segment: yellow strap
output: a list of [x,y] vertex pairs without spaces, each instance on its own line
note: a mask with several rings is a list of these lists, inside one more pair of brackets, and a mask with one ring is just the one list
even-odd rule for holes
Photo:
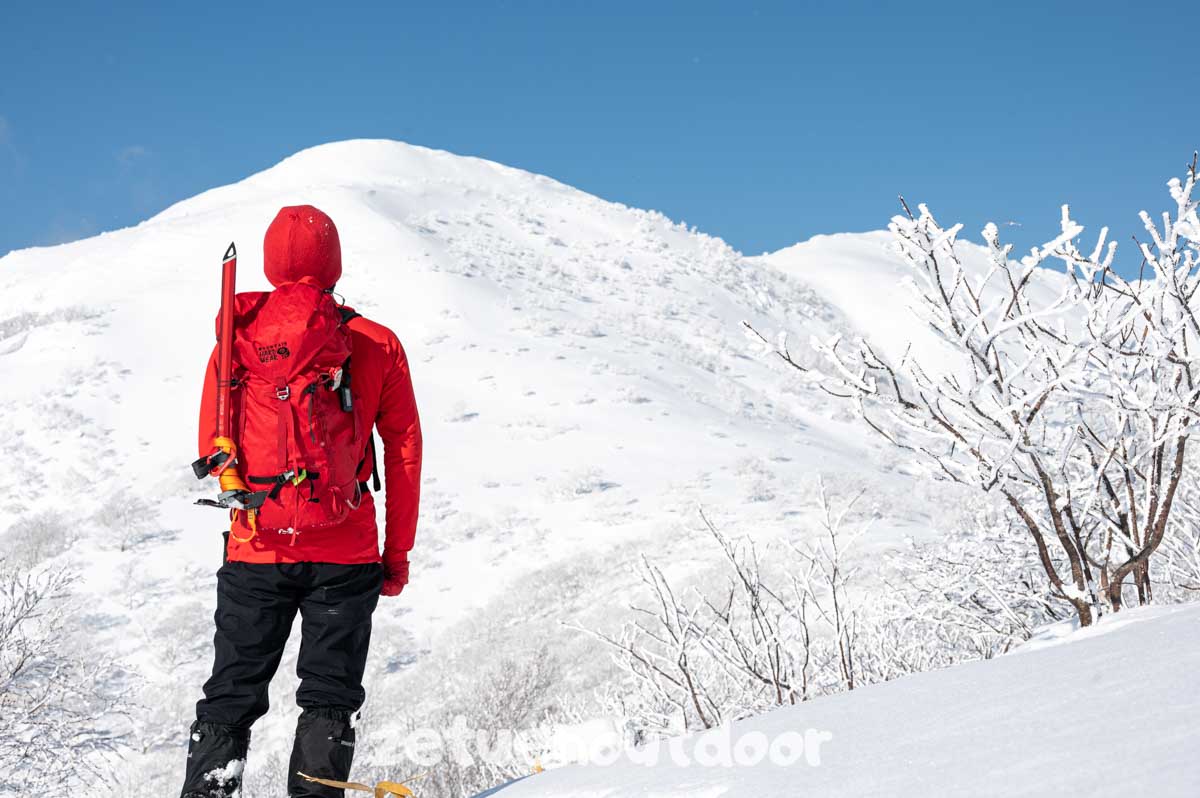
[[385,798],[389,795],[405,797],[415,795],[411,789],[400,783],[388,781],[379,782],[374,788],[360,783],[338,781],[313,777],[298,771],[301,777],[310,782],[338,789],[345,789],[373,793],[375,798]]
[[241,538],[234,530],[238,525],[238,520],[243,512],[239,510],[233,510],[231,515],[230,536],[236,541],[240,543],[248,543],[256,537],[257,533],[257,511],[252,509],[246,511],[247,521],[252,533],[247,537]]
[[[230,456],[225,467],[218,476],[219,484],[221,491],[238,490],[249,491],[248,487],[242,479],[237,468],[237,446],[231,438],[218,436],[214,438],[213,443],[214,447],[226,452]],[[250,536],[245,538],[240,537],[234,530],[237,526],[241,511],[234,510],[231,515],[230,535],[236,541],[242,543],[249,543],[257,534],[256,510],[247,510],[247,523],[251,530]]]

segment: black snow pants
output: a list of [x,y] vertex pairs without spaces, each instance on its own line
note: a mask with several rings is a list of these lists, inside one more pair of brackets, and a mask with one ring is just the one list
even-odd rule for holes
[[277,669],[296,614],[300,613],[302,637],[297,669],[301,681],[296,700],[302,709],[288,772],[288,798],[342,798],[343,791],[305,782],[296,772],[345,782],[349,776],[355,740],[352,718],[364,701],[363,679],[371,630],[371,618],[379,597],[384,574],[379,564],[346,565],[321,563],[262,564],[228,562],[218,572],[214,669],[196,709],[196,723],[192,725],[183,798],[228,798],[240,789],[252,724],[268,710],[268,686]]

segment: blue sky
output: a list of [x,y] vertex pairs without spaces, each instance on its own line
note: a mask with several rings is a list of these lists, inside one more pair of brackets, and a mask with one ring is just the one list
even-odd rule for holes
[[65,241],[132,224],[205,189],[236,181],[304,147],[345,138],[388,137],[491,159],[546,174],[603,197],[665,212],[752,253],[775,249],[819,233],[880,229],[897,209],[896,194],[928,203],[943,221],[961,220],[973,238],[986,220],[1019,223],[1006,229],[1022,248],[1055,233],[1060,203],[1069,201],[1084,225],[1112,224],[1124,239],[1137,232],[1136,210],[1165,208],[1165,180],[1179,173],[1200,141],[1193,3],[1038,3],[693,2],[302,3],[14,3],[5,7],[0,76],[0,250]]

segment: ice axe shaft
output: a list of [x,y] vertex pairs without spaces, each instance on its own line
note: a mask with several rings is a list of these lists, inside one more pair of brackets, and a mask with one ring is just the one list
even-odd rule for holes
[[232,385],[232,358],[237,256],[235,245],[231,242],[223,258],[222,267],[221,302],[218,338],[216,424],[216,436],[220,438],[230,438],[231,426],[231,409],[230,396]]
[[396,796],[405,797],[414,795],[411,789],[402,783],[387,781],[382,781],[373,787],[360,783],[338,781],[310,776],[301,772],[296,773],[309,782],[338,789],[358,791],[373,794],[375,798],[387,798],[387,796]]
[[251,531],[250,538],[240,538],[231,530],[231,535],[240,542],[249,542],[257,532],[256,515],[266,494],[251,492],[239,474],[236,442],[231,438],[232,422],[231,393],[233,385],[233,350],[237,256],[235,245],[231,242],[222,260],[221,302],[218,321],[218,339],[216,369],[216,433],[213,441],[214,453],[193,463],[195,474],[201,478],[210,474],[218,477],[221,493],[217,501],[203,500],[199,504],[232,509],[235,524],[239,513],[244,512]]
[[236,447],[232,442],[230,432],[232,425],[231,391],[233,383],[232,376],[232,358],[237,256],[235,245],[231,242],[223,258],[222,267],[221,301],[218,315],[217,336],[215,424],[214,448],[212,453],[194,462],[192,467],[198,479],[208,476],[222,476],[228,469],[236,469]]

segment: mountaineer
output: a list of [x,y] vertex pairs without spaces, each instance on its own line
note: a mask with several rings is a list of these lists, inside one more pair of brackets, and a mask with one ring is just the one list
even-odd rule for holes
[[[218,326],[218,343],[208,367],[200,413],[197,476],[219,476],[222,489],[220,500],[200,502],[230,509],[231,525],[225,533],[225,561],[217,575],[215,662],[192,726],[182,798],[226,798],[239,792],[253,723],[268,711],[268,685],[277,669],[295,617],[300,614],[302,640],[297,664],[299,717],[288,773],[288,798],[337,798],[343,791],[307,782],[298,773],[345,782],[349,776],[355,741],[353,721],[366,696],[362,685],[373,616],[380,595],[398,596],[407,583],[419,505],[422,437],[406,354],[394,332],[335,302],[333,291],[342,273],[339,234],[331,218],[308,205],[282,208],[264,238],[264,271],[274,291],[233,295],[234,247],[226,255],[228,286]],[[374,431],[378,429],[386,494],[385,531],[381,555],[374,495],[380,489]]]

